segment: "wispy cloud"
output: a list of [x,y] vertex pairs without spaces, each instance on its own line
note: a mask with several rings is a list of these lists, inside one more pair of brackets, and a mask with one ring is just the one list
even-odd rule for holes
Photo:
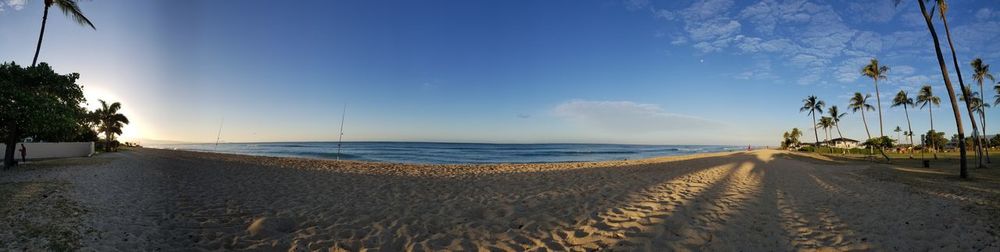
[[[791,78],[802,84],[824,84],[832,81],[846,83],[857,81],[863,60],[877,56],[889,65],[914,60],[924,60],[931,48],[927,32],[914,5],[895,5],[889,0],[859,1],[844,3],[804,0],[765,0],[747,4],[738,4],[730,0],[705,0],[679,6],[675,3],[662,5],[673,7],[658,8],[657,4],[645,2],[642,6],[651,10],[655,18],[675,25],[677,29],[666,36],[671,45],[678,47],[690,47],[698,54],[726,54],[759,56],[773,62],[773,68],[791,68],[797,71],[784,71],[781,75],[769,77],[776,79]],[[1000,57],[1000,52],[981,50],[1000,41],[1000,13],[989,7],[970,11],[977,23],[954,23],[952,31],[955,39],[963,42],[958,45],[960,52],[978,48],[985,57]],[[770,65],[757,64],[760,68],[730,76],[739,79],[747,79],[757,75],[753,71],[769,71]],[[872,24],[891,24],[895,30],[871,29]],[[911,77],[919,73],[907,72],[901,78]]]
[[627,101],[602,101],[572,100],[558,105],[553,110],[554,115],[585,127],[608,132],[620,132],[643,133],[679,130],[708,129],[721,127],[720,123],[693,116],[671,113],[654,104],[644,104]]
[[26,0],[3,0],[1,1],[0,2],[0,12],[7,10],[5,9],[22,10]]

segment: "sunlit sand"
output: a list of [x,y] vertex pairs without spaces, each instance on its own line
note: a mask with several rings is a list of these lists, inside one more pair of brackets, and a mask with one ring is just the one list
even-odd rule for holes
[[[871,163],[814,159],[812,155],[769,150],[707,154],[626,161],[517,165],[411,165],[229,155],[161,150],[144,149],[104,155],[98,161],[41,163],[32,168],[0,175],[0,183],[64,180],[73,185],[52,193],[84,209],[80,217],[66,222],[79,222],[82,247],[98,250],[215,249],[316,250],[339,249],[353,251],[366,249],[397,250],[595,250],[736,250],[775,251],[821,249],[844,250],[935,250],[990,251],[998,248],[997,224],[990,221],[997,207],[949,197],[940,191],[870,177]],[[996,190],[987,188],[982,197],[996,201]],[[29,248],[44,245],[30,242],[17,244]],[[11,233],[0,231],[7,241]]]

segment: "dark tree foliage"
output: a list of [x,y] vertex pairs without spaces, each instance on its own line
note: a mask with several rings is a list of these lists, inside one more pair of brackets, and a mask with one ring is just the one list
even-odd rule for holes
[[887,136],[880,136],[882,137],[878,137],[869,139],[862,144],[865,146],[867,146],[878,149],[888,148],[892,148],[894,145],[895,140],[894,140]]
[[[41,63],[33,67],[22,67],[13,62],[0,64],[0,135],[7,146],[12,146],[24,137],[35,136],[48,141],[68,141],[91,136],[90,129],[83,123],[87,113],[80,105],[85,101],[81,86],[75,84],[80,74],[74,73],[63,75],[56,73],[47,63]],[[8,167],[13,165],[14,148],[6,148],[4,166]]]
[[949,141],[944,132],[937,132],[933,130],[929,130],[925,135],[923,145],[932,147],[936,149],[943,149]]

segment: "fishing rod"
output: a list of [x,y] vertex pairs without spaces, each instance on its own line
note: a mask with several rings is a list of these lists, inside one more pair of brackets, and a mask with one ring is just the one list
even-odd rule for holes
[[218,132],[217,137],[214,148],[214,151],[217,151],[218,146],[221,136],[221,132],[223,127],[224,121],[224,116],[220,122],[220,126]]
[[338,141],[337,150],[336,160],[340,161],[340,157],[342,145],[344,123],[346,116],[346,110],[347,104],[345,103],[343,108],[341,125],[340,128],[340,132]]

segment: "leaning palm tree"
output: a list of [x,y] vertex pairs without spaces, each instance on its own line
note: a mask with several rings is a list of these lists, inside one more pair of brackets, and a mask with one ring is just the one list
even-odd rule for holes
[[[966,90],[967,87],[964,82],[963,75],[961,74],[960,65],[957,59],[955,47],[950,32],[950,25],[949,27],[946,14],[948,9],[948,5],[946,0],[935,0],[938,8],[938,12],[945,30],[946,36],[951,52],[953,63],[960,86],[963,92],[961,96],[967,98],[972,94]],[[973,109],[970,104],[966,103],[967,112],[969,113],[971,126],[973,131],[972,135],[973,139],[979,139],[977,136],[979,131],[978,128],[977,123],[974,116]],[[977,157],[979,157],[977,167],[984,167],[985,165],[981,159],[983,150],[983,147],[980,141],[974,141],[976,150]],[[932,9],[931,15],[933,15],[933,11]]]
[[[932,40],[944,83],[949,94],[953,112],[956,123],[956,128],[958,137],[964,139],[964,128],[962,124],[961,114],[958,108],[958,103],[953,86],[952,86],[938,37],[932,21],[933,12],[928,12],[925,4],[925,0],[916,0],[920,8],[921,13],[930,34],[931,34]],[[968,171],[965,145],[959,144],[960,160],[960,178],[968,178]],[[897,4],[900,0],[896,0]]]
[[83,14],[75,0],[44,0],[44,12],[43,14],[41,28],[34,55],[32,66],[35,66],[37,62],[45,31],[49,9],[54,5],[58,7],[64,14],[69,16],[75,20],[78,24],[88,26],[96,30],[96,28],[90,20],[86,17]]
[[[871,95],[869,94],[862,95],[860,92],[856,92],[850,101],[849,106],[853,113],[861,112],[861,117],[863,122],[867,137],[868,140],[872,139],[871,134],[868,127],[866,117],[864,111],[873,111],[874,107],[867,102]],[[872,154],[871,148],[869,148],[869,155]]]
[[981,141],[986,147],[984,150],[987,163],[991,163],[989,156],[989,148],[986,144],[988,140],[986,139],[987,133],[986,131],[987,127],[986,123],[985,110],[990,104],[985,103],[984,81],[988,78],[991,82],[996,80],[994,76],[990,72],[990,64],[984,64],[981,58],[975,58],[970,64],[974,71],[973,78],[978,84],[980,89],[979,94],[979,99],[981,104],[981,108],[979,108],[980,118],[982,125],[982,136]]
[[863,95],[859,92],[856,92],[850,101],[849,107],[852,112],[856,113],[860,111],[862,120],[865,128],[868,139],[871,139],[871,135],[867,124],[866,117],[864,113],[866,110],[871,111],[875,108],[866,101],[872,96],[865,94],[867,95]]
[[886,79],[886,74],[889,70],[888,66],[880,65],[878,60],[876,58],[872,58],[869,64],[864,66],[861,70],[861,74],[872,79],[873,79],[876,92],[876,96],[879,119],[879,128],[880,136],[884,136],[883,127],[883,121],[881,105],[880,98],[880,94],[878,86],[878,81],[881,79]]
[[[912,98],[908,97],[908,95],[904,90],[900,90],[895,97],[893,101],[892,107],[903,106],[907,121],[908,127],[908,132],[912,132],[912,127],[910,119],[908,115],[908,107],[914,106],[914,102]],[[913,157],[912,148],[910,148],[910,153],[909,157],[912,159]],[[909,139],[911,143],[913,139],[910,137]]]
[[[990,107],[990,104],[982,101],[984,100],[979,98],[983,96],[978,92],[968,90],[964,90],[969,94],[969,99],[960,98],[966,105],[972,108],[972,114],[970,114],[973,118],[974,121],[977,113],[980,119],[983,123],[984,128],[986,125],[986,118],[984,114],[986,113],[986,109]],[[984,132],[982,137],[973,139],[973,142],[982,146],[984,146],[982,155],[977,156],[977,158],[981,159],[985,158],[987,163],[989,163],[989,157],[990,153],[986,147],[986,133]],[[969,89],[967,86],[965,89]],[[982,160],[979,160],[981,164]]]
[[99,123],[98,131],[104,133],[106,142],[105,147],[105,151],[107,152],[111,151],[111,147],[114,135],[118,134],[118,135],[122,134],[122,128],[130,122],[127,117],[117,112],[121,109],[121,105],[119,102],[115,102],[109,105],[108,103],[103,100],[99,100],[101,107],[94,111],[95,114]]
[[826,136],[825,141],[829,149],[830,153],[834,153],[833,152],[832,146],[830,146],[830,129],[834,127],[834,123],[832,118],[830,117],[822,116],[819,121],[818,126],[824,129],[825,135]]
[[843,136],[840,129],[839,128],[839,121],[847,115],[846,113],[840,113],[838,107],[834,105],[829,108],[828,112],[830,116],[833,121],[837,131],[839,137],[843,139]]
[[[971,109],[970,112],[970,118],[975,122],[978,114],[977,109],[983,101],[979,97],[979,93],[971,90],[967,85],[962,87],[964,94],[967,94],[967,97],[960,97],[959,100],[965,103],[967,107]],[[984,137],[982,138],[978,136],[978,130],[976,130],[972,136],[972,142],[976,149],[976,159],[979,165],[978,168],[983,168],[984,151],[982,147],[985,144]]]
[[803,100],[803,107],[800,108],[800,112],[808,111],[808,115],[811,115],[813,120],[813,125],[815,140],[815,150],[818,151],[819,145],[818,135],[816,118],[815,117],[817,113],[822,113],[825,105],[825,101],[819,100],[815,95],[811,95]]
[[[932,89],[931,85],[925,85],[921,87],[917,97],[916,104],[921,108],[928,107],[930,126],[930,130],[933,131],[934,129],[932,108],[935,106],[939,106],[941,101],[940,97],[934,95]],[[934,138],[930,138],[931,146],[935,146]],[[937,159],[936,148],[933,153],[935,159]]]

